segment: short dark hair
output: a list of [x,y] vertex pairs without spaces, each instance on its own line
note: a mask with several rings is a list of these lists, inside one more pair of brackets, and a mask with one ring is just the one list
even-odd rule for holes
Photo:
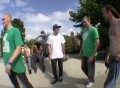
[[91,20],[89,16],[85,16],[82,18],[86,18],[87,20]]
[[41,45],[41,43],[37,42],[36,41],[34,45],[38,46],[37,47],[37,49],[40,49]]
[[112,15],[116,18],[120,18],[120,15],[119,14],[114,7],[108,4],[104,6],[106,12],[111,11]]
[[92,21],[90,17],[88,16],[84,16],[83,19],[86,18],[88,22],[89,21],[91,25],[92,23]]
[[41,34],[44,34],[46,32],[42,31],[41,30]]

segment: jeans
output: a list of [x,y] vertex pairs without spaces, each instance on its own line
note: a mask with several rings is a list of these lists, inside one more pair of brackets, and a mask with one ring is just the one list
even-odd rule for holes
[[109,65],[109,70],[107,78],[104,84],[104,88],[115,88],[116,86],[116,82],[120,75],[120,62],[118,61],[116,61],[116,57],[112,57],[114,56],[110,57],[109,62],[110,62]]
[[25,60],[27,64],[28,69],[31,70],[32,66],[31,68],[31,61],[30,57],[25,57]]
[[59,71],[59,77],[62,77],[63,75],[63,59],[61,58],[57,58],[59,59],[52,59],[51,62],[53,73],[55,81],[56,80],[58,80],[57,70],[56,67],[58,61]]
[[18,77],[23,84],[26,88],[33,88],[33,87],[30,82],[29,82],[25,73],[26,72],[20,73],[16,73],[12,71],[11,70],[11,75],[10,73],[9,77],[11,81],[14,86],[14,88],[20,88],[19,83],[18,85],[17,75]]
[[41,69],[43,73],[45,73],[45,69],[44,58],[43,56],[38,56],[38,57],[40,64]]
[[44,58],[42,55],[35,55],[32,57],[35,62],[39,62],[40,63],[40,67],[43,73],[45,73],[45,69]]
[[31,67],[36,74],[37,72],[37,66],[35,61],[36,57],[35,55],[34,55],[30,57],[31,63]]
[[85,73],[88,78],[88,79],[90,82],[94,82],[95,68],[95,58],[94,56],[94,61],[92,63],[88,63],[88,57],[84,56],[82,58],[82,63],[81,67],[83,72]]

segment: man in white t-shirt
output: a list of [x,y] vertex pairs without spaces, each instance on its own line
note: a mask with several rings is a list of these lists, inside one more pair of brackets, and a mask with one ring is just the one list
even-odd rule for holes
[[[63,59],[65,59],[65,41],[64,37],[60,34],[59,35],[59,31],[61,27],[62,26],[58,26],[56,23],[53,27],[53,29],[54,33],[48,37],[47,43],[48,45],[49,54],[49,58],[51,61],[52,68],[54,77],[54,80],[50,83],[53,84],[54,84],[59,81],[60,82],[62,82],[63,78]],[[56,65],[58,61],[59,71],[59,76],[58,78],[57,72]]]

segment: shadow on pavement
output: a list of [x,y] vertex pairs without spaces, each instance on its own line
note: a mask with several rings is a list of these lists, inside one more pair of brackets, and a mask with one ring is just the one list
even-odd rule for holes
[[51,65],[50,61],[45,61],[44,64],[45,62],[45,67],[46,69],[44,77],[47,78],[51,83],[51,81],[53,77],[53,75]]
[[[105,80],[106,82],[107,74],[103,74],[105,75],[101,75],[95,78],[95,82],[93,86],[93,88],[105,88],[103,87],[104,85]],[[117,81],[116,88],[120,88],[120,84],[119,86],[120,82],[120,76]]]
[[[76,78],[68,76],[66,72],[64,70],[63,75],[63,82],[60,83],[60,82],[55,83],[57,84],[51,85],[52,86],[48,88],[85,88],[84,85],[86,80],[83,78]],[[50,61],[45,61],[46,72],[45,73],[44,77],[49,80],[49,82],[50,84],[53,79],[53,75]],[[57,69],[58,69],[58,68],[57,67]],[[63,67],[63,69],[64,69],[64,68]],[[58,72],[59,72],[59,71],[58,70]],[[77,85],[78,85],[78,86],[77,87]],[[45,88],[46,88],[46,87],[45,86]]]
[[0,84],[0,88],[13,88],[11,87],[10,87],[3,85]]

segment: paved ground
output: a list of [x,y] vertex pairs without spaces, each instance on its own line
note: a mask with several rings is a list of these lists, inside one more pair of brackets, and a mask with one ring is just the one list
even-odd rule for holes
[[[32,75],[29,75],[27,70],[27,75],[30,82],[33,84],[34,88],[85,88],[85,84],[84,84],[86,77],[82,71],[80,65],[81,64],[79,59],[75,59],[75,57],[74,56],[70,56],[70,58],[66,61],[64,61],[64,81],[61,83],[56,83],[55,85],[51,85],[50,83],[52,79],[53,75],[52,76],[51,66],[49,61],[45,61],[46,71],[44,75],[39,68],[39,64],[38,67],[38,72],[36,74],[33,72],[32,71]],[[96,69],[95,82],[93,86],[90,88],[103,88],[103,85],[106,78],[106,76],[105,72],[106,68],[104,66],[103,61],[96,61]],[[5,69],[3,63],[3,62],[4,61],[0,60],[0,88],[13,88],[13,87],[9,80],[7,75],[4,70]],[[120,80],[118,80],[117,85],[117,87],[115,88],[120,88]],[[2,59],[1,57],[0,59]]]

